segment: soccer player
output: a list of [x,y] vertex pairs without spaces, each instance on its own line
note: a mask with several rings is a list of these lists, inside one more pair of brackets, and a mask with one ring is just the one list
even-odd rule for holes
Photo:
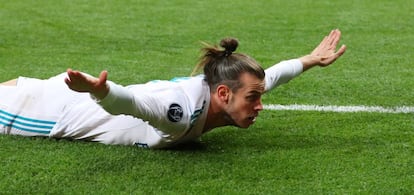
[[45,80],[23,77],[2,83],[0,87],[0,133],[28,136],[41,136],[92,141],[108,144],[134,145],[149,148],[166,148],[181,143],[199,138],[203,134],[215,128],[230,125],[246,128],[253,124],[263,108],[261,97],[265,92],[285,83],[309,69],[315,66],[327,66],[339,58],[346,50],[345,44],[336,50],[341,34],[339,30],[332,30],[310,54],[299,58],[281,62],[265,70],[252,58],[244,54],[234,52],[238,45],[238,40],[230,38],[223,39],[219,46],[207,46],[203,48],[204,53],[195,71],[203,69],[203,74],[186,78],[177,78],[170,81],[153,81],[143,84],[130,85],[125,87],[107,80],[108,71],[102,71],[97,78],[81,72],[69,69],[64,73]]

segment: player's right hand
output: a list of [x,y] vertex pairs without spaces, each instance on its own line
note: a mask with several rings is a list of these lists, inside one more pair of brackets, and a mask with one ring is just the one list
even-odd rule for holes
[[89,92],[95,97],[99,99],[103,99],[108,93],[109,92],[109,88],[106,82],[107,80],[107,75],[108,75],[107,71],[102,71],[99,76],[99,78],[94,77],[83,73],[78,71],[75,71],[71,69],[68,69],[67,72],[68,77],[65,78],[65,82],[68,86],[71,89],[78,92]]

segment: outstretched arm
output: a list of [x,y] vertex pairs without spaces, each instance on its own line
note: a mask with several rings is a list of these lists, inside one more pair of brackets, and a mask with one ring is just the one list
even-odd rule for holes
[[108,94],[109,90],[109,88],[106,82],[107,80],[107,71],[102,71],[100,74],[99,78],[94,77],[68,68],[67,73],[68,77],[66,79],[65,77],[65,82],[68,86],[71,89],[78,92],[88,92],[98,99],[102,99]]
[[265,81],[266,85],[265,90],[268,91],[280,85],[288,82],[299,75],[303,72],[315,66],[327,66],[331,64],[341,56],[343,55],[346,49],[346,45],[342,45],[337,51],[336,49],[338,44],[340,40],[341,32],[337,29],[331,31],[329,35],[325,37],[319,45],[309,54],[299,58],[280,62],[281,63],[276,64],[265,70],[266,74]]
[[337,29],[331,31],[329,35],[324,37],[324,38],[318,46],[308,55],[302,56],[304,57],[299,58],[303,65],[303,71],[305,71],[315,66],[320,66],[324,67],[329,65],[336,61],[338,58],[344,54],[346,50],[346,45],[342,45],[337,51],[336,49],[339,42],[340,41],[341,33],[338,29]]
[[[69,88],[78,92],[88,92],[95,97],[96,103],[109,113],[113,115],[126,114],[147,121],[156,128],[166,133],[176,136],[182,136],[183,130],[188,128],[188,124],[186,121],[190,120],[191,116],[187,114],[182,115],[179,121],[175,122],[166,115],[167,112],[171,112],[171,106],[175,103],[185,105],[188,98],[185,93],[177,93],[177,91],[173,89],[169,89],[165,90],[161,93],[156,90],[152,91],[150,95],[146,92],[142,93],[141,88],[137,85],[129,87],[124,87],[113,82],[107,80],[107,71],[102,71],[98,78],[89,75],[81,72],[68,69],[67,74],[68,76],[65,81]],[[165,97],[170,97],[166,99]]]

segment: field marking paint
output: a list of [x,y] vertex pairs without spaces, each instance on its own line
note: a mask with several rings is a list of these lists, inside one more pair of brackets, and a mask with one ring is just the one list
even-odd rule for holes
[[407,114],[410,113],[414,113],[414,107],[406,106],[392,107],[370,106],[342,106],[330,105],[326,106],[312,105],[297,105],[299,104],[287,105],[271,104],[269,105],[264,105],[264,109],[269,110],[284,110],[307,111],[312,111],[335,112],[360,112],[383,113],[403,113]]

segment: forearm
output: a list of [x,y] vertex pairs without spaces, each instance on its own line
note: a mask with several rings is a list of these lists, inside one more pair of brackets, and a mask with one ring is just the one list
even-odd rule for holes
[[92,96],[97,102],[99,104],[108,112],[115,115],[120,114],[133,114],[133,109],[134,101],[133,103],[134,98],[132,94],[128,90],[123,87],[112,82],[108,81],[107,83],[108,89],[106,95],[102,97],[98,97],[91,93]]
[[265,90],[268,91],[282,84],[289,82],[289,81],[302,73],[304,67],[300,59],[291,59],[293,60],[289,60],[283,61],[265,70],[265,81],[266,87],[265,85]]

